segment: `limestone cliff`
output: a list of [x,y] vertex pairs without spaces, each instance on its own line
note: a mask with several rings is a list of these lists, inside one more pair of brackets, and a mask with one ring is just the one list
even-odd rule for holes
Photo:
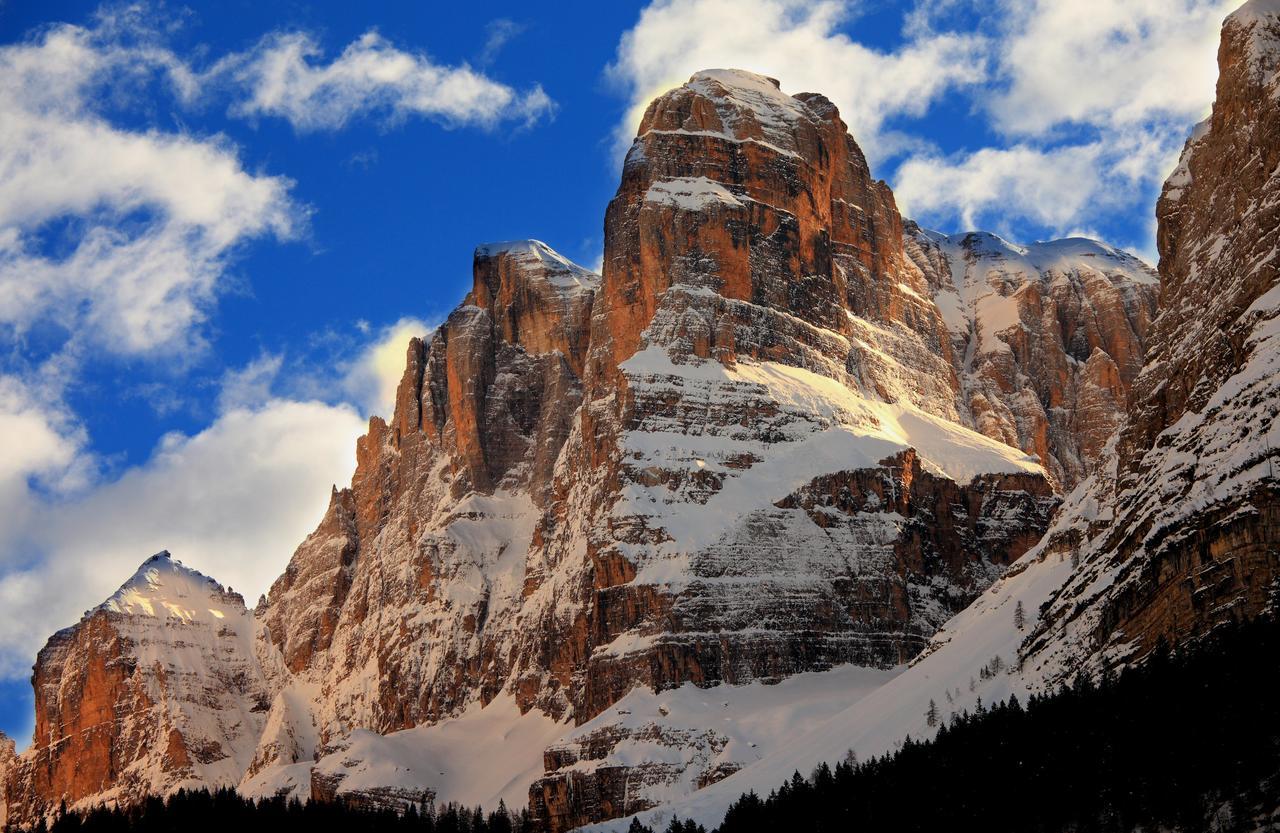
[[[595,727],[617,742],[606,711],[632,689],[777,681],[850,663],[887,670],[909,660],[1042,535],[1058,502],[1053,486],[1069,485],[1097,466],[1101,441],[1130,399],[1150,327],[1153,278],[1135,259],[1089,240],[1016,247],[987,235],[947,238],[903,222],[888,186],[876,180],[833,105],[819,94],[786,95],[775,80],[735,70],[709,70],[658,98],[646,112],[605,219],[604,275],[591,274],[535,240],[486,245],[475,250],[472,291],[437,330],[409,343],[393,415],[370,419],[350,487],[333,490],[328,511],[252,615],[210,589],[210,604],[163,603],[165,588],[190,572],[152,564],[128,584],[152,605],[114,600],[52,639],[36,663],[38,740],[4,779],[12,812],[29,821],[65,799],[132,801],[184,785],[237,783],[244,792],[411,802],[438,793],[436,776],[424,766],[377,784],[369,756],[417,742],[373,743],[378,734],[427,730],[503,699],[514,714]],[[646,806],[648,794],[606,804],[583,797],[615,794],[627,767],[584,780],[567,755],[552,755],[529,800],[550,830]],[[716,763],[705,772],[641,773],[657,789],[668,779],[709,783],[744,763],[742,747],[692,757]],[[219,684],[195,694],[190,668]]]

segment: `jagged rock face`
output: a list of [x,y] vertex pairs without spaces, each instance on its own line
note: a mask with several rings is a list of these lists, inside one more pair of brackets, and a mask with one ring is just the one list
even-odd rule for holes
[[[945,326],[933,305],[919,297],[924,285],[903,285],[902,221],[886,184],[872,180],[864,157],[829,101],[818,94],[785,95],[773,79],[728,70],[704,72],[652,102],[624,165],[621,185],[606,214],[605,285],[593,328],[594,382],[606,396],[616,382],[616,367],[643,348],[656,345],[679,363],[687,356],[713,358],[729,367],[737,357],[779,361],[829,374],[832,370],[858,376],[890,402],[902,399],[953,419],[956,381],[951,370]],[[905,368],[912,378],[894,378]]]
[[1077,238],[1018,246],[984,233],[944,236],[906,223],[907,254],[913,265],[920,269],[950,331],[963,408],[978,431],[1040,457],[1051,479],[1067,493],[1096,468],[1103,448],[1123,418],[1130,388],[1143,366],[1146,339],[1154,316],[1159,287],[1157,275],[1136,257],[1095,241]]
[[[770,80],[730,70],[699,74],[649,107],[606,219],[605,271],[593,318],[581,424],[564,451],[579,477],[566,483],[566,505],[588,510],[546,524],[547,553],[570,555],[585,548],[586,561],[561,560],[544,574],[561,582],[554,595],[580,601],[570,612],[546,616],[540,629],[562,634],[545,666],[577,672],[563,682],[579,722],[595,716],[638,683],[660,690],[691,681],[699,685],[770,680],[846,662],[887,667],[913,656],[935,630],[1038,538],[1056,501],[1038,466],[1014,449],[964,428],[950,336],[924,277],[903,255],[902,225],[887,188],[870,180],[865,162],[830,103],[818,95],[787,96]],[[625,805],[590,799],[610,790],[566,765],[541,780],[530,801],[553,831]],[[627,774],[599,768],[596,775],[624,784]]]
[[228,786],[236,784],[248,764],[270,702],[264,677],[252,651],[253,621],[240,596],[162,554],[153,557],[104,604],[86,614],[78,624],[54,635],[38,656],[33,677],[36,721],[33,745],[9,765],[4,791],[10,819],[27,822],[57,810],[61,803],[135,802],[146,795],[162,795],[185,786]]
[[1083,566],[1057,596],[1027,651],[1066,668],[1079,658],[1057,635],[1071,632],[1099,665],[1145,656],[1162,639],[1175,645],[1225,620],[1256,615],[1267,603],[1280,571],[1280,482],[1276,477],[1275,418],[1280,411],[1280,119],[1280,8],[1273,0],[1253,0],[1227,19],[1222,32],[1217,98],[1210,118],[1195,130],[1157,205],[1162,287],[1159,314],[1152,326],[1147,365],[1132,386],[1130,409],[1118,436],[1112,468],[1096,475],[1058,524],[1049,546],[1074,553]]
[[592,340],[597,382],[611,388],[617,366],[648,344],[657,344],[677,357],[690,354],[731,365],[737,356],[810,364],[836,362],[877,379],[886,393],[899,387],[884,379],[878,359],[822,332],[856,339],[880,322],[910,330],[910,341],[926,341],[911,357],[932,378],[916,380],[920,399],[949,414],[955,382],[945,362],[946,330],[935,310],[889,277],[902,273],[902,223],[887,185],[872,179],[865,160],[830,101],[817,94],[785,95],[774,80],[732,70],[700,72],[685,85],[661,96],[649,106],[624,165],[621,185],[606,214],[605,283]]
[[[565,654],[551,663],[587,669],[576,712],[589,718],[639,681],[659,688],[691,680],[701,683],[771,678],[841,662],[893,664],[919,650],[918,634],[935,628],[932,599],[912,598],[907,586],[936,578],[912,568],[924,555],[892,555],[908,521],[879,510],[860,514],[850,529],[824,526],[786,498],[821,474],[896,480],[881,464],[911,442],[908,420],[959,432],[955,374],[946,327],[918,270],[905,268],[901,221],[887,187],[871,179],[866,162],[831,103],[819,95],[786,96],[771,79],[725,69],[700,73],[650,105],[626,162],[619,191],[607,210],[604,278],[593,316],[581,432],[570,438],[578,469],[592,474],[572,485],[568,505],[589,507],[584,521],[548,530],[562,552],[585,546],[589,560],[575,591],[588,603],[567,629]],[[1031,471],[1031,467],[991,442],[981,465],[996,471]],[[959,569],[942,578],[963,599],[968,580]],[[945,474],[944,454],[925,464]],[[949,473],[965,484],[975,472]]]
[[[577,373],[584,359],[586,330],[597,278],[534,240],[479,248],[475,260],[475,287],[466,300],[428,340],[412,340],[391,424],[375,417],[357,447],[357,469],[350,489],[336,492],[322,525],[300,548],[258,612],[268,638],[296,679],[317,687],[313,733],[306,715],[278,719],[282,739],[261,751],[264,766],[279,748],[282,763],[308,759],[355,726],[386,732],[436,720],[478,697],[487,702],[507,680],[509,657],[497,647],[512,640],[510,630],[524,590],[525,555],[562,446],[581,397]],[[279,707],[299,712],[294,696]],[[316,733],[313,745],[296,740]]]

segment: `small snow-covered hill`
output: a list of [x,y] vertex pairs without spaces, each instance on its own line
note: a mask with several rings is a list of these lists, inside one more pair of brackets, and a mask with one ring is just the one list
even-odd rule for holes
[[86,806],[103,801],[134,802],[147,795],[164,794],[184,786],[229,786],[237,784],[251,760],[269,705],[268,687],[254,650],[254,622],[241,597],[163,553],[148,559],[114,595],[84,616],[79,623],[54,635],[37,658],[34,676],[36,726],[32,745],[8,766],[4,786],[10,820],[29,819],[49,808],[47,796],[67,797],[69,806]]

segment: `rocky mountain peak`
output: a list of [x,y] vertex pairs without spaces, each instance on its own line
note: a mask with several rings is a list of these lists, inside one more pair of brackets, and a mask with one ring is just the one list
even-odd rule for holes
[[250,759],[268,702],[267,684],[253,648],[254,626],[240,596],[162,552],[146,560],[128,582],[74,625],[55,634],[38,654],[32,679],[36,717],[33,745],[9,766],[4,787],[9,814],[32,820],[57,808],[62,803],[117,801],[128,803],[186,785],[228,785],[236,783]]
[[166,550],[146,560],[129,580],[98,607],[102,610],[130,616],[143,616],[172,617],[187,622],[199,619],[225,620],[227,613],[242,614],[246,611],[241,595],[225,590],[221,584],[172,558]]
[[1280,66],[1280,4],[1274,0],[1250,0],[1228,16],[1224,24],[1224,37],[1243,38],[1248,46],[1239,54],[1251,77],[1251,82],[1264,87],[1274,78]]
[[581,375],[585,355],[593,297],[600,284],[600,276],[568,260],[538,240],[522,240],[482,245],[475,249],[473,270],[474,286],[464,303],[487,311],[500,341],[535,355],[559,351],[576,375]]

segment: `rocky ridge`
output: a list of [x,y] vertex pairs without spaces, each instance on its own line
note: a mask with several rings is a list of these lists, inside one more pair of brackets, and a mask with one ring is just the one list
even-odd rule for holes
[[1097,469],[1105,443],[1119,425],[1127,406],[1130,389],[1144,364],[1146,343],[1155,311],[1160,282],[1152,269],[1130,254],[1092,240],[1076,238],[1018,246],[986,233],[944,236],[907,223],[907,251],[913,265],[921,270],[951,335],[962,408],[975,430],[1039,457],[1053,481],[1064,494]]
[[[1163,642],[1177,646],[1227,620],[1250,618],[1277,601],[1277,455],[1270,436],[1280,404],[1280,181],[1280,2],[1252,0],[1227,19],[1223,27],[1217,99],[1210,119],[1196,128],[1157,206],[1162,283],[1157,315],[1147,328],[1148,362],[1128,386],[1128,406],[1092,472],[1066,499],[1049,533],[972,604],[943,627],[906,671],[858,700],[856,704],[752,761],[732,775],[695,791],[661,795],[639,820],[660,830],[674,815],[713,827],[742,792],[766,793],[791,776],[854,750],[863,758],[892,750],[906,737],[930,736],[928,714],[959,712],[1016,695],[1020,701],[1086,672],[1137,662]],[[638,712],[646,705],[634,695],[619,702],[616,709]],[[622,831],[622,820],[589,826],[590,831]]]

